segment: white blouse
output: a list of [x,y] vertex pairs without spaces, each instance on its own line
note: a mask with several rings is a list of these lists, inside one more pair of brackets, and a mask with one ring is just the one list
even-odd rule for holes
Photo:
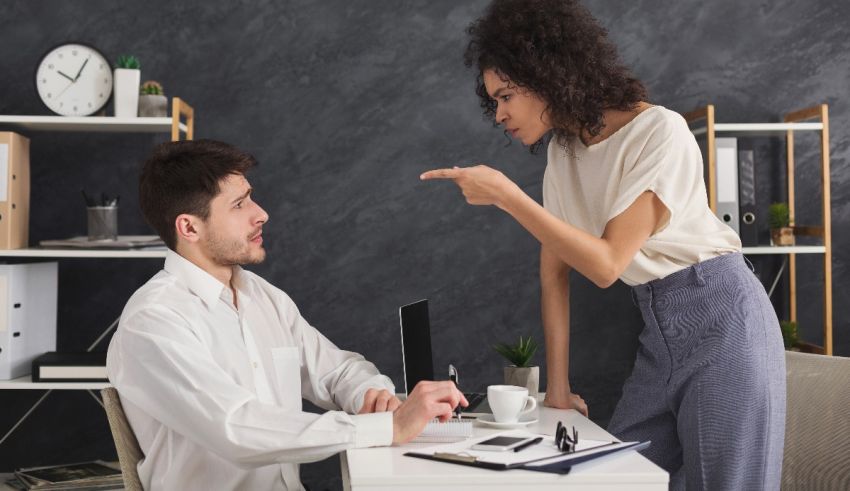
[[669,218],[643,245],[620,277],[623,282],[632,286],[660,278],[699,262],[724,254],[742,250],[738,235],[714,215],[708,206],[703,176],[703,164],[700,150],[684,119],[677,113],[660,106],[653,106],[640,113],[631,121],[604,140],[588,147],[578,139],[573,139],[571,151],[553,139],[548,146],[548,162],[543,181],[544,207],[558,218],[600,238],[608,222],[622,213],[645,191],[654,192],[669,211]]

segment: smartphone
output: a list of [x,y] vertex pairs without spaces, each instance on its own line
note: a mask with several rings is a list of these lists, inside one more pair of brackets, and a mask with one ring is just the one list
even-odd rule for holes
[[536,437],[520,437],[499,436],[482,441],[470,447],[474,450],[497,451],[504,451],[511,450],[516,447],[535,438]]

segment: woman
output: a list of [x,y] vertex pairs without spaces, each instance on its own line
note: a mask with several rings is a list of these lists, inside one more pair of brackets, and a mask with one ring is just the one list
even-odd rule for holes
[[567,0],[496,0],[471,27],[465,63],[479,69],[477,92],[484,110],[514,138],[533,148],[551,133],[541,207],[503,174],[486,166],[430,170],[421,179],[453,179],[471,205],[496,205],[511,215],[541,242],[540,271],[548,382],[545,405],[588,412],[584,401],[570,390],[568,375],[569,335],[569,273],[572,268],[604,289],[619,279],[630,285],[645,322],[633,371],[612,417],[610,431],[623,440],[652,440],[646,455],[671,474],[671,488],[706,489],[778,489],[781,475],[785,411],[784,353],[777,319],[763,288],[744,262],[739,237],[713,215],[707,205],[700,151],[684,120],[671,110],[647,104],[645,87],[622,65],[602,26],[579,3]]

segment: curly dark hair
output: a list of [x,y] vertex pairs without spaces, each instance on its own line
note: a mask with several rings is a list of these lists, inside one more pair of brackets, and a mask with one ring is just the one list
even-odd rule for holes
[[[495,118],[497,103],[488,95],[483,80],[483,71],[490,69],[496,71],[504,81],[533,92],[545,102],[554,134],[562,145],[567,145],[571,138],[579,136],[583,130],[595,137],[603,127],[603,111],[607,109],[631,110],[647,97],[646,88],[620,61],[616,48],[607,38],[607,32],[584,6],[573,0],[494,0],[482,16],[467,28],[470,40],[463,58],[466,66],[477,68],[476,91],[486,117]],[[532,146],[532,152],[542,143],[542,139]]]

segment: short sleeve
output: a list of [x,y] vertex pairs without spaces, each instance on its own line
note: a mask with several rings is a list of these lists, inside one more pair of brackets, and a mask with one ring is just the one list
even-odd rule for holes
[[556,142],[556,138],[553,138],[549,144],[547,155],[547,165],[544,172],[542,189],[544,209],[556,216],[564,220],[561,201],[562,191],[559,184],[559,174],[556,168],[560,163],[557,153],[560,147]]
[[660,119],[643,137],[630,142],[632,148],[627,155],[617,193],[608,215],[606,222],[618,216],[631,206],[639,196],[648,191],[653,192],[661,201],[669,212],[667,221],[661,225],[656,233],[675,220],[681,204],[687,201],[687,194],[692,188],[692,181],[698,174],[697,170],[701,163],[701,155],[694,139],[684,121],[677,121],[671,118]]

